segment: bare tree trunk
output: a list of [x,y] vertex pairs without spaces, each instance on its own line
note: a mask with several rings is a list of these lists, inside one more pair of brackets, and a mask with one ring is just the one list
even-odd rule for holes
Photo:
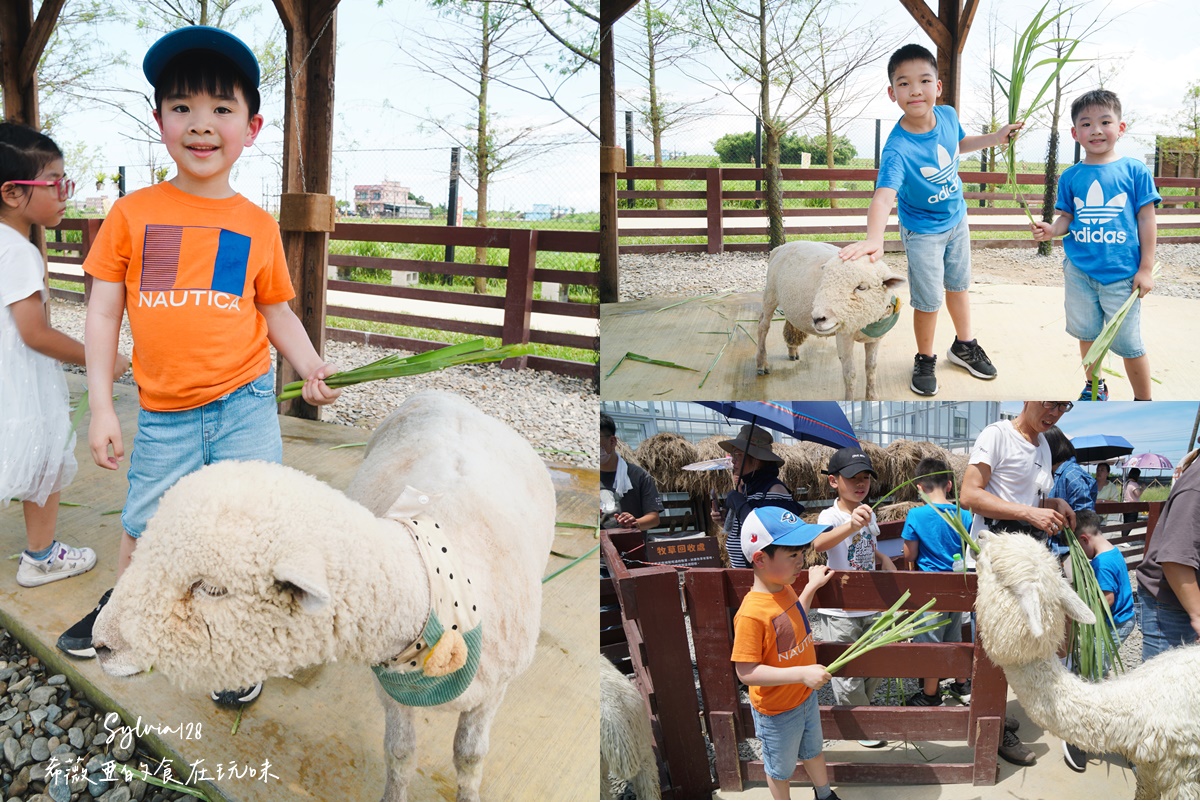
[[760,48],[759,62],[760,76],[760,114],[766,136],[766,151],[764,155],[765,177],[764,188],[769,231],[769,248],[773,249],[787,242],[784,232],[780,156],[780,140],[783,132],[771,112],[769,91],[771,74],[766,48],[767,37],[768,9],[767,0],[759,0]]
[[[832,112],[828,91],[823,96],[826,139],[826,167],[831,171],[834,167],[834,147],[832,117]],[[836,181],[828,180],[828,187],[830,194],[830,208],[837,208],[837,201],[833,194],[836,187]],[[822,62],[825,56],[822,51]]]
[[[488,138],[489,126],[488,100],[490,48],[490,4],[486,0],[483,4],[481,31],[481,51],[479,92],[477,106],[477,129],[475,153],[478,184],[477,191],[476,227],[487,227],[487,207],[488,185],[490,177]],[[474,281],[474,293],[479,294],[487,294],[487,278],[478,275]],[[488,248],[480,246],[475,249],[475,264],[481,265],[487,264]]]
[[[1059,136],[1058,125],[1060,121],[1062,94],[1061,80],[1056,76],[1055,85],[1055,95],[1051,108],[1052,113],[1044,175],[1044,189],[1042,203],[1042,221],[1053,222],[1057,188],[1058,170],[1058,152]],[[1038,253],[1043,256],[1050,256],[1052,242],[1048,240],[1038,243]]]
[[[646,20],[648,67],[649,113],[654,152],[654,165],[662,168],[661,145],[663,119],[658,99],[656,54],[653,30],[652,15],[653,11],[650,0],[645,0],[644,5]],[[664,198],[658,197],[656,201],[657,210],[662,210],[666,209],[666,202]],[[664,188],[664,179],[655,179],[655,191],[662,192]]]

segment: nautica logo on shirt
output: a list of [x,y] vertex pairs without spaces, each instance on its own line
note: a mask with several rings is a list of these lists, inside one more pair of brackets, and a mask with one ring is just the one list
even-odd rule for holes
[[[1098,181],[1093,181],[1089,188],[1085,200],[1075,197],[1076,216],[1082,223],[1098,225],[1112,221],[1124,210],[1127,199],[1127,193],[1120,193],[1105,201],[1103,190]],[[1127,232],[1107,230],[1103,228],[1095,228],[1085,225],[1082,229],[1072,232],[1075,240],[1082,243],[1124,243],[1127,239]]]
[[143,307],[212,306],[224,309],[239,309],[239,300],[245,288],[251,239],[243,234],[215,227],[150,224],[145,227],[138,304]]
[[957,146],[953,158],[941,144],[937,144],[936,149],[938,168],[926,166],[920,168],[921,175],[933,183],[943,185],[939,191],[928,198],[930,205],[949,199],[958,189],[959,185],[957,177],[959,162],[959,152]]

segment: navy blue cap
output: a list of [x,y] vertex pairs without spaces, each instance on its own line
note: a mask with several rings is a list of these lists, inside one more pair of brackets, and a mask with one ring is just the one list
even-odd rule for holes
[[252,50],[237,37],[223,30],[209,26],[190,26],[175,30],[163,36],[149,48],[143,61],[143,73],[155,88],[162,71],[175,56],[190,50],[202,50],[214,52],[227,57],[244,74],[255,89],[259,88],[260,74],[259,64]]
[[831,526],[805,523],[791,511],[778,507],[766,506],[752,510],[743,521],[740,534],[742,551],[748,563],[753,562],[753,554],[772,544],[795,547],[808,545]]

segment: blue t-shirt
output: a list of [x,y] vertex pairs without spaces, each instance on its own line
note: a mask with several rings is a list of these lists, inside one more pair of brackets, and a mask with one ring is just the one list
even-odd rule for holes
[[933,108],[936,121],[934,130],[923,134],[915,134],[905,131],[898,121],[890,133],[881,155],[876,188],[886,187],[897,191],[899,221],[907,229],[915,233],[928,234],[945,232],[956,226],[966,214],[966,206],[958,174],[959,158],[959,142],[966,136],[952,106],[938,105]]
[[1101,284],[1109,284],[1132,277],[1138,269],[1141,257],[1137,226],[1137,214],[1145,204],[1162,202],[1150,171],[1142,162],[1124,156],[1113,163],[1094,165],[1078,163],[1065,170],[1059,179],[1056,209],[1074,216],[1063,242],[1066,255],[1077,268]]
[[[954,503],[919,506],[908,511],[902,533],[902,539],[920,542],[916,566],[919,571],[953,571],[953,554],[962,554],[963,546],[960,537],[954,530],[935,510],[934,506],[952,515],[955,508]],[[972,522],[971,512],[961,508],[959,517],[969,532]]]
[[1134,617],[1134,606],[1131,585],[1125,560],[1119,549],[1114,548],[1098,554],[1091,561],[1092,567],[1096,575],[1100,589],[1104,592],[1110,592],[1114,594],[1111,612],[1115,624],[1120,625]]

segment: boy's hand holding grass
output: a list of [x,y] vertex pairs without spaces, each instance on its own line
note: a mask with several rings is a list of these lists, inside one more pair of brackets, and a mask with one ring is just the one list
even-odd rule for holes
[[1012,145],[1017,137],[1018,132],[1024,125],[1024,121],[1017,121],[1008,124],[1000,128],[995,134],[996,139],[994,144],[997,146]]
[[825,666],[818,664],[807,666],[802,666],[792,669],[796,674],[798,682],[814,690],[819,689],[831,679],[832,675],[827,671]]
[[1139,291],[1139,298],[1145,297],[1148,294],[1153,291],[1155,284],[1153,274],[1153,265],[1139,268],[1133,278],[1132,289]]
[[871,519],[872,509],[869,505],[864,504],[860,504],[850,513],[850,522],[855,527],[854,532],[868,525]]
[[341,395],[341,389],[329,387],[324,380],[328,377],[340,372],[340,368],[332,363],[326,362],[321,365],[305,379],[301,394],[304,401],[311,405],[318,406],[331,404]]
[[1066,226],[1059,226],[1059,222],[1065,219],[1061,217],[1053,223],[1038,220],[1030,223],[1034,241],[1040,242],[1045,241],[1049,241],[1056,237],[1061,237],[1065,235],[1066,231]]

